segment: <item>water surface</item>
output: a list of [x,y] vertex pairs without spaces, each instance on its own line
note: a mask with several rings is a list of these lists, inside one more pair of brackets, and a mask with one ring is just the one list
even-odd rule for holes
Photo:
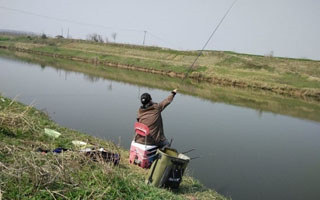
[[[195,147],[196,150],[190,153],[191,157],[202,156],[190,163],[189,172],[207,186],[235,199],[320,199],[320,193],[318,189],[320,183],[320,176],[318,172],[320,167],[320,123],[248,108],[229,105],[182,94],[178,94],[172,103],[163,113],[165,134],[169,138],[174,138],[173,146],[180,151],[185,151]],[[62,125],[119,143],[124,147],[128,149],[133,136],[133,125],[139,105],[139,96],[146,91],[151,94],[154,101],[160,101],[168,96],[170,92],[87,75],[46,66],[0,57],[0,92],[5,96],[17,99],[26,104],[34,104],[36,108],[47,112],[53,120]]]

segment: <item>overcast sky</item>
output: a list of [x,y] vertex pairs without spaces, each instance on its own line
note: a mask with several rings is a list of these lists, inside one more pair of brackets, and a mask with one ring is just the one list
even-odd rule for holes
[[[69,28],[69,35],[74,38],[86,38],[87,34],[97,33],[113,42],[112,33],[117,33],[116,42],[143,44],[144,30],[147,31],[145,43],[149,45],[154,45],[183,50],[201,49],[215,27],[234,0],[111,0],[4,0],[0,0],[0,29],[9,29],[44,33],[53,36],[62,34],[66,37]],[[254,54],[267,54],[273,51],[275,56],[303,58],[308,58],[320,60],[320,0],[238,0],[234,7],[208,45],[206,49],[211,50],[226,50]]]

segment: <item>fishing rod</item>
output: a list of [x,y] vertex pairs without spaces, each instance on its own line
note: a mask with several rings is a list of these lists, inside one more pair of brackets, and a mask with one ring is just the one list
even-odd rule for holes
[[190,152],[196,150],[194,148],[189,150],[188,150],[184,152],[182,152],[182,154],[186,154]]
[[213,31],[209,38],[206,42],[202,49],[201,49],[199,53],[191,65],[188,69],[185,75],[180,84],[182,84],[184,80],[188,77],[188,75],[192,69],[194,65],[199,58],[202,54],[203,51],[209,42],[220,26],[229,13],[230,11],[237,1],[238,0],[235,0],[231,5],[227,11],[218,24]]

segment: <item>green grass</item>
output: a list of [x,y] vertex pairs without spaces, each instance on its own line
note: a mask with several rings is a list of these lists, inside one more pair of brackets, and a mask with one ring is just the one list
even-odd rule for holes
[[9,41],[11,39],[8,37],[0,37],[0,41]]
[[[0,96],[0,193],[4,199],[226,199],[212,190],[207,189],[197,181],[188,176],[185,176],[179,191],[174,192],[169,190],[158,188],[144,184],[144,181],[147,171],[132,165],[128,164],[128,151],[121,148],[111,142],[103,140],[72,130],[62,127],[52,121],[43,113],[33,108],[21,104]],[[119,166],[113,166],[112,164],[100,161],[95,162],[78,151],[71,143],[72,140],[80,140],[85,141],[97,147],[102,147],[110,151],[121,154],[121,161]],[[53,149],[57,147],[63,147],[73,150],[58,154],[48,153],[44,155],[35,150],[40,147],[46,149]],[[63,134],[59,138],[55,139],[49,137],[44,134],[44,128],[50,128],[58,131]]]
[[301,76],[301,75],[297,73],[292,73],[288,72],[284,74],[283,75],[283,76],[279,78],[278,79],[277,81],[283,84],[292,85],[298,88],[303,88],[307,87],[312,88],[320,88],[320,82],[318,81],[316,81],[308,80],[308,77],[306,76]]
[[[182,66],[179,66],[169,65],[165,63],[159,61],[153,60],[148,60],[140,58],[134,58],[117,56],[113,55],[102,54],[97,54],[89,52],[86,52],[78,50],[72,50],[64,48],[59,48],[55,46],[47,46],[43,47],[39,47],[33,48],[33,50],[50,53],[63,55],[70,56],[80,57],[86,59],[95,59],[97,58],[100,62],[104,62],[104,61],[117,64],[129,65],[147,68],[160,70],[163,71],[172,71],[180,73],[184,73],[186,72],[186,68]],[[198,70],[201,71],[205,70],[205,67],[202,67]]]

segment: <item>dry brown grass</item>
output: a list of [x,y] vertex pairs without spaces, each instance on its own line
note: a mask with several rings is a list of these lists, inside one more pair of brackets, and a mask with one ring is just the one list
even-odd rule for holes
[[8,128],[12,130],[13,129],[19,129],[24,132],[27,131],[34,131],[39,130],[39,126],[37,122],[31,118],[27,116],[30,111],[31,111],[33,105],[27,106],[22,110],[19,108],[13,105],[16,102],[13,100],[4,109],[0,110],[0,126]]
[[[64,195],[70,190],[73,190],[78,187],[84,187],[81,178],[77,178],[76,174],[81,174],[84,168],[93,167],[98,166],[100,175],[108,176],[112,176],[113,166],[103,161],[98,159],[97,162],[92,161],[89,157],[82,153],[71,151],[59,154],[43,154],[33,151],[29,148],[17,147],[13,145],[9,145],[1,144],[0,151],[10,156],[10,161],[5,164],[0,161],[0,170],[3,178],[10,179],[10,181],[19,183],[20,182],[27,177],[30,185],[36,190],[46,190],[53,198],[58,196],[64,199],[70,199]],[[96,178],[96,174],[92,171],[90,176],[98,182],[100,178]],[[17,190],[21,190],[25,187],[17,184]],[[0,181],[0,185],[7,185],[1,179]],[[59,189],[54,189],[56,184],[59,184]],[[66,189],[61,189],[63,187]]]

